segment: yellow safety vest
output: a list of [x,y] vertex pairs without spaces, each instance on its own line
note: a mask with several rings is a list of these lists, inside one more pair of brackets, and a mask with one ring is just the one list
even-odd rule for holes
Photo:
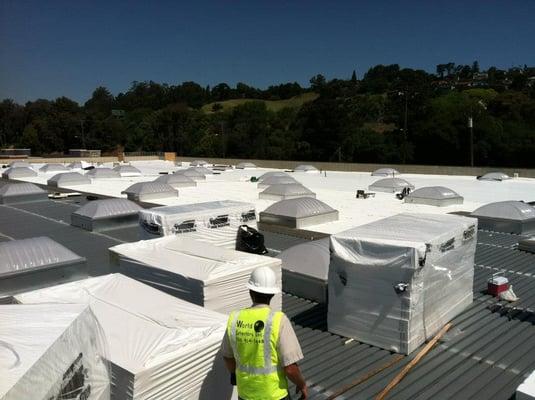
[[239,397],[248,400],[280,400],[288,395],[288,384],[282,368],[279,364],[277,346],[279,339],[281,318],[284,313],[272,311],[268,306],[240,310],[231,313],[227,325],[228,336],[232,347],[236,364],[236,377]]

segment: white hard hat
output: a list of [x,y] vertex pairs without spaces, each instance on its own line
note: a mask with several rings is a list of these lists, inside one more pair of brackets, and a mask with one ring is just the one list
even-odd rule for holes
[[276,276],[272,269],[268,267],[257,267],[251,274],[248,282],[246,286],[250,290],[260,293],[267,294],[276,294],[280,292],[280,289],[277,285],[277,281]]

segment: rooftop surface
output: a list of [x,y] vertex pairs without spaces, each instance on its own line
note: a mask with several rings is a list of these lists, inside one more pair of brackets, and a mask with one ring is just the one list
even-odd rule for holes
[[[355,199],[356,189],[368,190],[368,186],[382,178],[373,176],[369,173],[325,171],[321,173],[289,172],[292,177],[316,194],[316,198],[324,202],[339,212],[340,217],[338,221],[312,226],[306,229],[332,234],[363,224],[403,212],[445,213],[459,211],[472,211],[484,204],[495,201],[514,200],[535,201],[535,179],[517,178],[501,182],[493,181],[479,181],[473,176],[464,176],[401,174],[396,176],[411,182],[417,188],[428,186],[446,186],[465,198],[463,204],[443,207],[406,203],[397,199],[393,193],[376,193],[375,198]],[[259,199],[258,195],[264,189],[259,189],[256,183],[250,182],[250,178],[272,170],[258,168],[247,170],[230,170],[207,176],[206,180],[198,181],[196,187],[179,188],[179,197],[151,201],[156,204],[165,205],[190,204],[211,200],[233,200],[254,203],[258,212],[265,210],[275,200]],[[91,184],[72,187],[73,190],[115,197],[126,197],[120,193],[134,183],[154,180],[163,172],[171,172],[187,167],[176,167],[173,162],[157,161],[133,161],[132,164],[142,172],[143,176],[93,180]],[[37,177],[22,178],[26,181],[44,185],[51,175],[39,172]],[[36,170],[43,164],[34,164]],[[112,163],[102,165],[111,168]]]
[[[470,307],[452,321],[453,326],[443,339],[394,389],[387,398],[394,399],[512,399],[516,388],[535,367],[535,255],[516,249],[523,236],[479,230],[475,264],[474,301]],[[311,388],[311,399],[327,399],[329,395],[356,380],[370,375],[374,371],[392,361],[397,355],[388,351],[329,333],[327,329],[325,306],[286,293],[283,298],[283,308],[293,323],[305,355],[301,366]],[[0,240],[20,239],[38,236],[47,236],[87,259],[91,275],[99,275],[107,272],[109,263],[108,248],[120,243],[138,240],[137,228],[122,228],[101,233],[94,233],[70,226],[70,214],[87,200],[83,197],[35,203],[0,205]],[[366,214],[359,222],[380,218],[384,213],[393,214],[416,206],[396,201],[384,193],[385,210],[375,210],[379,204],[354,199],[354,189],[364,186],[375,178],[365,174],[327,172],[327,177],[334,175],[330,189],[321,189],[321,175],[303,174],[294,176],[318,194],[318,198],[334,207],[344,203],[332,193],[344,194],[358,212],[353,211],[353,215]],[[457,187],[452,182],[460,177],[404,177],[418,186],[439,184],[450,187],[472,201],[464,209],[417,206],[438,212],[467,211],[484,202],[514,198],[528,200],[535,195],[535,180],[514,180],[510,182],[485,182],[487,189],[472,177],[461,177]],[[209,200],[232,199],[249,201],[259,192],[254,184],[239,180],[247,176],[232,170],[232,174],[212,177],[204,184],[209,189],[190,196],[181,191],[181,201],[191,203],[206,200],[206,196],[214,190],[220,196]],[[416,352],[349,389],[337,399],[369,399],[379,393],[400,370],[415,356]],[[487,279],[498,271],[509,279],[520,301],[508,304],[499,301],[485,293]],[[304,239],[266,232],[266,244],[273,254],[299,243]],[[111,190],[118,182],[98,183],[83,190],[95,189],[102,195],[113,195]],[[228,194],[251,185],[255,186],[246,195],[234,198]],[[260,202],[256,199],[257,211],[261,211]],[[351,221],[336,226],[337,231]],[[148,169],[140,168],[146,174]]]

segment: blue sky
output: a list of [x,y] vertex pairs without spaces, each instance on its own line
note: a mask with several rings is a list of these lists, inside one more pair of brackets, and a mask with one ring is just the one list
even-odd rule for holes
[[133,80],[151,80],[173,84],[191,80],[206,86],[224,82],[233,85],[240,81],[259,87],[292,81],[307,85],[311,76],[322,72],[327,78],[348,77],[355,68],[359,77],[372,65],[393,63],[434,72],[436,64],[445,62],[468,63],[478,60],[483,68],[492,65],[504,68],[524,64],[535,65],[535,0],[438,1],[433,0],[315,1],[108,1],[0,0],[0,99],[12,98],[19,102],[43,98],[66,96],[83,103],[98,85],[106,86],[115,94],[127,90]]

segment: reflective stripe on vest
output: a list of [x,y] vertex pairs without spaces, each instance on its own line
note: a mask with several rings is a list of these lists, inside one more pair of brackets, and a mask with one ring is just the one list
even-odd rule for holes
[[236,371],[239,396],[248,400],[265,399],[281,399],[287,395],[287,382],[284,374],[279,364],[278,355],[275,348],[278,342],[280,330],[281,312],[275,312],[266,307],[261,307],[232,312],[227,325],[229,340],[232,347],[236,364]]

